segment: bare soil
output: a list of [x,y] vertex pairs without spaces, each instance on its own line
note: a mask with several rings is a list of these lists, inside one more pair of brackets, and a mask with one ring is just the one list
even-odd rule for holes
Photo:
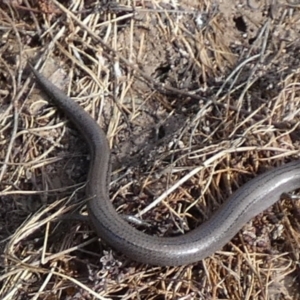
[[[289,300],[300,299],[300,201],[286,197],[245,225],[236,237],[217,253],[195,264],[179,267],[156,267],[131,261],[102,243],[88,223],[82,220],[56,221],[60,217],[77,213],[86,214],[84,186],[89,163],[88,149],[79,133],[60,110],[52,105],[36,86],[27,66],[28,59],[34,64],[43,63],[42,72],[54,83],[81,104],[106,132],[112,152],[112,172],[110,196],[119,213],[130,215],[140,213],[140,218],[152,224],[147,233],[165,236],[183,233],[201,224],[239,187],[264,171],[299,158],[300,118],[300,4],[299,0],[175,1],[171,0],[99,1],[14,0],[0,2],[0,262],[0,299],[223,299],[240,299]],[[174,185],[179,186],[169,193]]]

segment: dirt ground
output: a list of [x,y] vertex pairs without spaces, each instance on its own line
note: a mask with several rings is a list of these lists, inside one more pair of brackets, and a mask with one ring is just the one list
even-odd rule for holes
[[79,211],[83,215],[87,214],[84,189],[90,157],[82,137],[61,111],[51,104],[35,84],[26,62],[30,61],[56,85],[80,103],[106,132],[112,153],[112,174],[109,194],[119,213],[133,215],[137,213],[152,226],[146,230],[149,234],[165,236],[180,234],[196,227],[204,221],[236,190],[249,180],[271,168],[299,158],[300,142],[300,0],[177,1],[173,0],[107,1],[5,0],[0,2],[0,293],[0,299],[176,299],[233,300],[237,299],[290,300],[300,299],[300,201],[286,197],[247,223],[224,248],[202,261],[181,267],[157,267],[134,262],[102,243],[88,223],[83,220],[56,221],[61,216],[68,216]]

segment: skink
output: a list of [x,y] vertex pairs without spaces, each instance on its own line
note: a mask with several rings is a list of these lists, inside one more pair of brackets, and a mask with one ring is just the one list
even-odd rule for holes
[[188,233],[174,237],[160,237],[148,235],[132,227],[116,212],[109,198],[108,189],[108,183],[110,179],[110,150],[105,133],[91,116],[78,104],[66,95],[39,72],[30,66],[40,87],[68,117],[81,133],[88,145],[91,156],[86,189],[86,193],[89,200],[87,204],[89,217],[99,237],[113,248],[120,251],[133,260],[148,264],[164,266],[173,266],[193,263],[208,257],[221,248],[234,237],[244,224],[279,200],[282,193],[292,191],[300,187],[300,160],[294,161],[268,171],[249,181],[235,192],[213,215],[208,221]]

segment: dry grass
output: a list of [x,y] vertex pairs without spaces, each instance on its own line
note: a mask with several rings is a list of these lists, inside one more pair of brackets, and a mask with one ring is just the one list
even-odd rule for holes
[[196,28],[191,8],[181,16],[165,1],[136,1],[134,13],[126,1],[102,5],[97,14],[92,14],[79,0],[67,9],[55,0],[45,1],[15,1],[0,4],[0,28],[2,35],[0,50],[0,199],[1,203],[0,240],[1,257],[0,299],[300,299],[299,251],[300,247],[299,201],[283,200],[245,226],[237,236],[220,251],[199,263],[175,268],[147,266],[130,261],[100,243],[88,225],[82,221],[56,222],[57,218],[80,209],[85,213],[84,185],[88,163],[86,148],[77,132],[54,107],[50,107],[32,81],[26,66],[26,60],[44,61],[44,73],[56,84],[78,100],[106,131],[112,150],[113,170],[111,196],[118,211],[127,214],[138,214],[150,222],[159,234],[184,231],[205,220],[235,190],[256,175],[270,168],[299,158],[300,61],[297,56],[300,46],[297,39],[284,40],[278,37],[288,29],[300,30],[299,15],[284,7],[276,22],[267,16],[251,46],[233,38],[238,37],[219,11],[207,0],[196,5],[206,23],[202,28]]

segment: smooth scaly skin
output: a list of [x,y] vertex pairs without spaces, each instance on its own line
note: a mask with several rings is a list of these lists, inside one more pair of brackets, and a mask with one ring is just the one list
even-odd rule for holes
[[197,228],[186,234],[176,237],[158,237],[148,235],[137,230],[124,221],[116,212],[109,198],[108,191],[108,183],[110,179],[109,169],[110,151],[105,133],[84,109],[67,96],[46,78],[31,66],[33,72],[40,87],[70,119],[82,134],[89,146],[91,158],[87,184],[88,210],[89,216],[98,235],[112,247],[122,252],[131,259],[144,263],[164,266],[189,264],[203,259],[220,249],[233,238],[245,223],[277,201],[283,192],[289,192],[300,187],[300,160],[295,161],[273,169],[263,174],[258,176],[241,187],[227,200],[209,220]]

